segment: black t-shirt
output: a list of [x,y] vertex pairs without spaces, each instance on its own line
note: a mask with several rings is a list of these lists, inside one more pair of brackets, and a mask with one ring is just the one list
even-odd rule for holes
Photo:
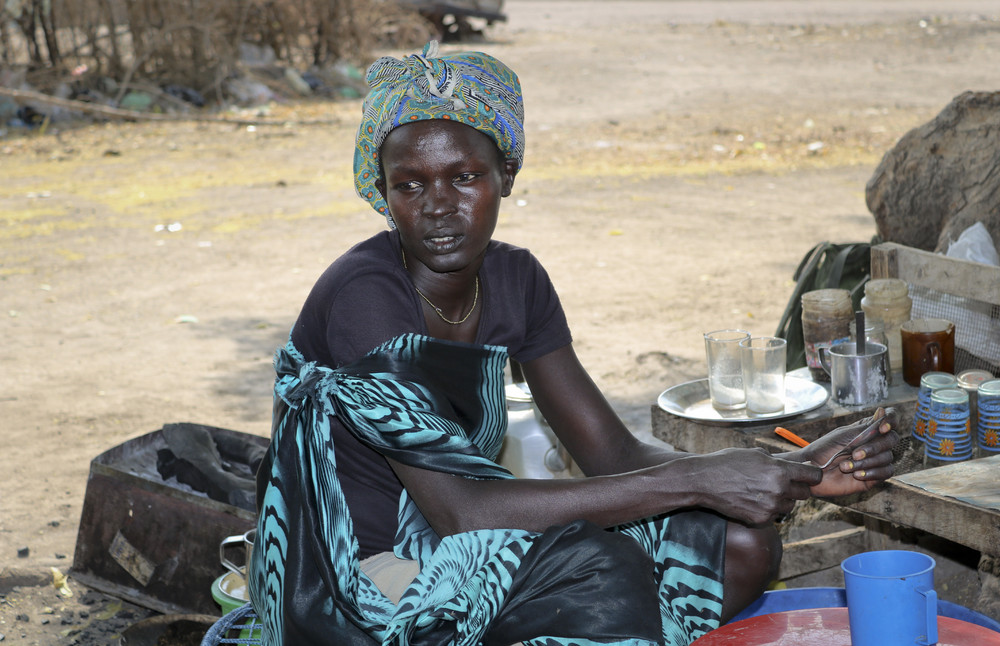
[[[350,249],[321,275],[307,299],[291,333],[291,341],[307,360],[333,368],[352,363],[386,341],[406,333],[428,334],[421,304],[410,277],[402,265],[397,231],[387,231],[376,235]],[[477,344],[505,346],[512,358],[525,363],[571,343],[570,331],[557,295],[545,270],[528,250],[492,240],[479,273],[482,308],[476,338]],[[338,476],[350,511],[362,558],[393,548],[399,497],[403,488],[384,458],[355,439],[347,429],[335,421],[332,427]]]

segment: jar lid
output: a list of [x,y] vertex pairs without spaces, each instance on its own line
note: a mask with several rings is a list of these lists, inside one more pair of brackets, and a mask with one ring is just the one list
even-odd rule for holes
[[931,395],[932,401],[944,404],[959,404],[966,403],[970,400],[968,394],[964,389],[952,387],[953,388],[942,388],[933,391]]
[[[884,333],[884,325],[881,321],[865,320],[864,330],[867,336],[876,336]],[[851,320],[849,327],[852,335],[856,334],[856,320]]]
[[851,298],[850,293],[847,289],[832,288],[828,289],[821,289],[806,292],[801,296],[803,304],[834,305],[839,305],[846,301],[849,305]]
[[949,373],[937,371],[932,371],[923,374],[920,381],[921,387],[932,390],[944,388],[948,388],[957,386],[957,378],[953,375]]
[[996,396],[1000,396],[1000,379],[995,379],[984,382],[979,385],[978,390],[979,395]]
[[889,299],[900,299],[908,295],[909,290],[906,282],[897,278],[888,278],[884,279],[873,279],[868,281],[865,285],[865,294],[876,298]]
[[972,369],[961,372],[957,376],[957,382],[960,387],[967,389],[975,390],[981,383],[992,380],[994,378],[991,372],[984,370]]

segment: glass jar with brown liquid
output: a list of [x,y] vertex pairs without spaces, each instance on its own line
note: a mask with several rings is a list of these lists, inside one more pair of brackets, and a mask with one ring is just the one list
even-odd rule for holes
[[828,348],[837,343],[850,341],[850,324],[854,319],[853,307],[850,292],[844,289],[822,289],[807,292],[802,295],[802,324],[805,358],[813,380],[817,382],[829,382],[831,377],[823,370],[820,360],[820,353],[823,348]]

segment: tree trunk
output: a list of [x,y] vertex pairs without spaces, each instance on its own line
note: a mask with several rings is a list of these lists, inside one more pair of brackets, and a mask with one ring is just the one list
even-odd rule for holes
[[57,27],[55,23],[55,16],[53,12],[51,3],[47,3],[40,0],[36,0],[36,5],[38,9],[39,18],[47,46],[49,62],[51,66],[56,67],[61,64],[61,55],[57,37]]

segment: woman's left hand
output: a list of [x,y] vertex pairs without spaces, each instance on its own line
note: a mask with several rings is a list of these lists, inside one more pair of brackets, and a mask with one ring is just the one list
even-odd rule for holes
[[824,472],[823,481],[811,488],[812,495],[820,497],[836,497],[867,491],[875,485],[893,475],[893,450],[899,439],[896,429],[897,423],[896,410],[879,408],[871,417],[864,418],[850,425],[835,429],[804,448],[789,455],[787,459],[810,462],[821,466],[833,455],[846,446],[867,428],[881,418],[878,428],[869,438],[851,449],[850,454],[838,457]]

